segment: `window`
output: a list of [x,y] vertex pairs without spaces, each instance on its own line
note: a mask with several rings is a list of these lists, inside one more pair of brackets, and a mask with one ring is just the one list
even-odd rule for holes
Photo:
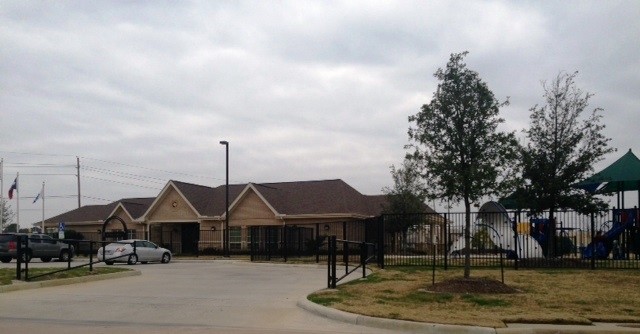
[[241,240],[242,242],[241,229],[238,227],[231,227],[229,231],[229,249],[232,250],[240,250],[241,248]]

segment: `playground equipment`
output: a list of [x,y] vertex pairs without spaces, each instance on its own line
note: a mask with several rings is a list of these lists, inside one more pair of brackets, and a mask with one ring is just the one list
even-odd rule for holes
[[[595,236],[593,241],[583,250],[583,257],[589,259],[593,257],[597,259],[607,259],[612,251],[614,259],[624,259],[623,248],[632,249],[637,256],[640,244],[640,236],[638,232],[640,230],[639,213],[638,209],[613,209],[614,219],[611,224],[611,228],[602,234],[601,231]],[[631,232],[626,238],[625,245],[621,245],[618,239],[626,230]]]
[[[475,222],[471,225],[470,234],[472,237],[485,227],[491,241],[498,247],[500,251],[504,251],[511,258],[544,258],[543,251],[540,243],[529,234],[521,234],[514,231],[513,223],[509,217],[505,208],[497,202],[491,201],[485,203],[481,206]],[[450,254],[460,254],[464,251],[465,245],[464,235],[454,242],[450,250]]]

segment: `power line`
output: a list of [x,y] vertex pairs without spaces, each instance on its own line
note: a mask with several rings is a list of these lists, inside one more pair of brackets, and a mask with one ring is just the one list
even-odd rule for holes
[[91,166],[81,166],[81,169],[88,171],[94,172],[126,178],[142,181],[146,179],[153,183],[160,183],[164,184],[168,180],[160,178],[141,175],[105,169],[103,169]]
[[129,183],[117,181],[106,179],[99,178],[90,176],[83,176],[84,178],[88,178],[98,180],[107,182],[116,183],[120,184],[133,186],[150,189],[158,190],[162,189],[157,187],[152,187],[134,184],[133,183]]
[[74,155],[62,154],[57,154],[37,153],[24,152],[10,151],[0,151],[0,153],[11,154],[28,155],[41,156],[45,156],[64,157],[74,157]]
[[101,198],[88,196],[83,195],[83,196],[80,197],[85,198],[91,199],[105,201],[110,202],[114,202],[115,200]]
[[7,167],[13,167],[28,168],[32,168],[51,167],[62,168],[75,167],[75,165],[63,164],[54,164],[48,163],[44,164],[36,164],[24,162],[13,162],[15,163],[9,163],[4,165]]
[[21,173],[20,176],[75,176],[78,174],[64,173]]
[[222,180],[221,178],[217,178],[213,177],[198,175],[186,173],[177,172],[165,170],[146,167],[139,166],[128,164],[110,161],[91,158],[81,156],[80,158],[85,159],[97,161],[107,163],[119,165],[129,167],[138,168],[147,170],[179,175],[202,178],[207,179]]

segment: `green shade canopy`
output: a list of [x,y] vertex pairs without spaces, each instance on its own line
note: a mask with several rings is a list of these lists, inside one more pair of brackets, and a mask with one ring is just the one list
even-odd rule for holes
[[607,194],[625,191],[640,190],[640,160],[630,149],[627,153],[606,168],[590,177],[574,185],[574,187],[584,189],[592,193],[601,194]]

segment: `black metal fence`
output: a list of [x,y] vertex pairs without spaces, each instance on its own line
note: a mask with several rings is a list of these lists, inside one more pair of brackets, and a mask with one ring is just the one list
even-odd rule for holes
[[[266,261],[299,259],[318,262],[327,260],[328,255],[327,240],[331,235],[344,240],[377,244],[376,260],[380,266],[391,265],[408,265],[448,267],[464,266],[467,252],[472,267],[505,266],[516,268],[558,267],[567,268],[605,268],[640,269],[640,212],[636,209],[604,211],[593,215],[583,215],[573,211],[562,211],[554,214],[555,224],[550,223],[548,212],[538,216],[530,216],[523,212],[472,212],[470,218],[469,249],[465,247],[464,233],[466,217],[465,213],[430,213],[406,215],[388,215],[360,221],[321,223],[311,225],[252,227],[250,234],[250,258],[255,261]],[[345,248],[350,246],[338,244],[337,254],[358,254]],[[342,262],[355,261],[355,257],[342,260]]]
[[[555,224],[550,223],[548,213],[538,216],[530,216],[523,212],[472,212],[470,218],[469,249],[465,248],[464,231],[466,217],[464,213],[430,213],[407,215],[387,215],[365,220],[272,226],[255,226],[244,228],[231,228],[229,247],[231,255],[249,255],[253,261],[286,261],[325,262],[328,258],[328,238],[334,236],[342,240],[376,244],[376,260],[380,266],[391,265],[408,265],[448,267],[463,266],[468,251],[472,267],[500,266],[502,256],[505,265],[516,268],[527,267],[608,268],[640,269],[640,212],[636,209],[604,211],[593,215],[584,215],[571,211],[555,212]],[[150,240],[170,250],[175,254],[206,255],[222,255],[223,245],[223,230],[201,230],[195,225],[175,228],[161,228],[150,231]],[[338,243],[337,254],[350,254],[344,261],[356,261],[357,251],[352,251],[349,245]],[[144,233],[134,231],[127,237],[145,239]],[[101,240],[99,235],[84,234],[86,240]]]
[[[250,228],[249,243],[249,251],[252,261],[286,261],[294,259],[319,263],[326,261],[329,253],[328,242],[329,237],[335,236],[340,239],[360,242],[377,243],[381,238],[381,225],[379,217],[365,220],[342,222],[334,222],[280,226],[255,226]],[[349,243],[338,243],[338,254],[349,254]],[[359,256],[357,252],[351,252],[353,257]]]
[[[372,243],[351,241],[338,239],[334,236],[330,236],[328,239],[328,255],[327,268],[328,288],[336,288],[337,283],[361,268],[362,274],[362,278],[366,278],[366,265],[377,257],[376,249],[376,245]],[[342,261],[344,268],[344,274],[338,278],[338,245],[343,244]],[[352,256],[350,252],[350,247],[357,247],[357,262],[353,262],[351,259]]]
[[[93,257],[99,248],[111,242],[112,241],[98,241],[69,239],[45,238],[38,236],[31,236],[19,234],[15,236],[14,242],[16,249],[16,265],[15,276],[16,280],[20,280],[31,281],[42,277],[49,276],[62,272],[85,267],[89,267],[89,271],[93,271],[93,265],[103,261]],[[48,262],[55,258],[62,262],[66,262],[66,267],[58,268],[47,268],[47,270],[38,270],[35,274],[31,272],[29,264],[34,257],[39,257],[42,262]],[[89,261],[72,265],[72,261],[79,247],[88,250]],[[132,254],[137,255],[135,243]],[[103,250],[102,259],[107,258]],[[60,245],[65,245],[61,249]]]
[[555,224],[551,224],[547,213],[540,216],[529,216],[521,212],[472,212],[470,218],[470,228],[469,249],[465,249],[464,230],[466,217],[464,213],[401,215],[383,215],[384,232],[384,265],[431,265],[434,260],[439,267],[463,266],[467,250],[473,267],[500,266],[500,256],[504,256],[506,264],[513,267],[612,268],[640,269],[640,232],[639,213],[637,209],[603,211],[593,215],[584,215],[571,211],[555,212]]

